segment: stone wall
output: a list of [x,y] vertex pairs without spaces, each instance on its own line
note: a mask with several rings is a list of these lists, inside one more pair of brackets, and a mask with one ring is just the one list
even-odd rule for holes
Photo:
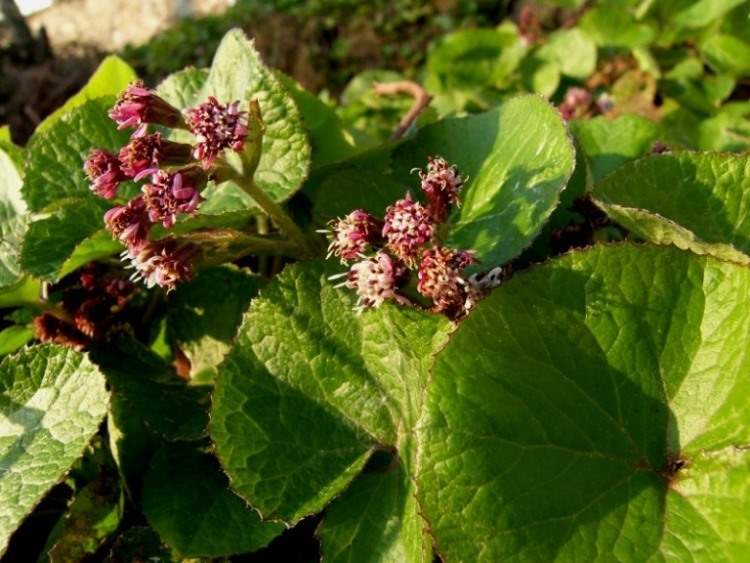
[[233,0],[65,0],[28,18],[31,27],[35,29],[45,26],[54,50],[71,45],[92,46],[104,51],[116,50],[129,43],[138,44],[143,43],[159,32],[167,28],[179,18],[191,15],[201,15],[220,12],[231,4]]

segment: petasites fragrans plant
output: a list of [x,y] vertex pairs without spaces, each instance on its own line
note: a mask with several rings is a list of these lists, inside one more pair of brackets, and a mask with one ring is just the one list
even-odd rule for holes
[[[15,556],[42,500],[64,494],[65,510],[37,547],[50,561],[216,558],[251,552],[285,541],[284,529],[314,517],[325,561],[491,561],[668,560],[743,561],[750,552],[749,361],[744,349],[750,323],[744,195],[748,156],[671,150],[646,156],[658,136],[655,123],[629,114],[613,120],[575,118],[536,95],[511,96],[488,111],[412,124],[406,137],[371,148],[356,145],[333,109],[265,65],[241,31],[226,35],[209,70],[187,69],[148,89],[118,58],[107,59],[87,87],[44,123],[25,149],[0,142],[2,259],[0,263],[0,307],[12,307],[0,343],[15,351],[0,366],[0,552]],[[561,232],[572,206],[599,204],[597,237],[631,231],[631,241],[572,251],[558,258],[543,252],[547,221]],[[131,262],[146,283],[128,281]]]

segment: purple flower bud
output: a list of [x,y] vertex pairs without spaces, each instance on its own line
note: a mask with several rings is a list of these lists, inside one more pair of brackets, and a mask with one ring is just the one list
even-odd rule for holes
[[331,241],[328,248],[328,258],[332,255],[340,258],[342,263],[350,262],[358,258],[368,250],[369,245],[378,242],[380,238],[381,223],[364,210],[358,209],[341,218],[332,221],[330,231],[321,231],[331,236]]
[[462,276],[462,270],[467,266],[475,262],[473,253],[469,251],[458,251],[448,248],[443,247],[428,249],[423,253],[422,260],[419,267],[417,289],[422,295],[432,300],[434,310],[443,314],[455,320],[465,313],[465,304],[467,297],[467,291],[466,282]]
[[427,209],[418,202],[413,201],[409,193],[405,197],[387,208],[382,234],[386,240],[388,248],[398,257],[408,264],[412,263],[417,256],[420,247],[430,240],[434,232],[433,222]]
[[193,273],[193,261],[200,251],[199,247],[191,243],[181,243],[172,237],[150,242],[137,249],[132,249],[122,254],[124,258],[129,259],[131,263],[128,267],[136,270],[130,278],[134,280],[143,280],[149,288],[157,285],[171,291],[180,283],[191,280]]
[[125,89],[118,99],[114,107],[110,110],[109,115],[118,125],[118,129],[135,128],[134,137],[144,136],[146,129],[146,124],[152,123],[172,128],[185,128],[184,120],[179,110],[171,105],[159,96],[152,90],[145,87],[142,81],[136,81]]
[[207,179],[204,173],[197,167],[190,167],[173,173],[169,173],[161,170],[154,174],[150,183],[144,185],[142,189],[149,218],[153,223],[161,222],[165,228],[171,228],[174,224],[179,213],[193,214],[203,200],[199,191],[205,184]]
[[128,179],[121,169],[118,157],[114,154],[102,149],[93,149],[84,164],[84,169],[91,181],[90,189],[99,196],[108,199],[112,199],[117,196],[118,187],[120,182]]
[[406,277],[407,271],[405,267],[387,254],[381,251],[372,258],[368,258],[353,264],[348,272],[334,277],[346,276],[346,280],[340,285],[355,290],[358,297],[357,306],[358,311],[371,307],[377,307],[387,300],[393,300],[401,304],[409,304],[408,299],[397,293],[397,289]]
[[106,227],[113,235],[116,238],[127,245],[130,249],[136,249],[142,246],[147,242],[148,234],[151,224],[149,220],[143,196],[138,196],[123,206],[118,206],[111,209],[104,214],[104,219]]
[[156,173],[160,165],[181,165],[189,163],[192,159],[192,147],[187,144],[174,142],[164,139],[159,132],[135,138],[120,150],[119,155],[120,164],[123,173],[137,181],[147,175]]
[[563,101],[558,108],[561,115],[564,120],[569,121],[575,118],[581,117],[586,114],[592,101],[591,93],[584,89],[579,87],[570,87],[567,90]]
[[419,172],[421,187],[428,199],[428,210],[435,223],[442,223],[448,216],[451,206],[459,204],[459,198],[464,182],[455,165],[450,165],[442,158],[433,156],[428,158],[427,170]]
[[212,95],[206,102],[187,111],[187,125],[196,137],[198,142],[194,152],[195,158],[201,160],[204,168],[208,169],[212,166],[215,159],[222,151],[228,148],[238,152],[243,149],[247,135],[247,112],[239,110],[240,102],[236,101],[227,105],[223,105]]

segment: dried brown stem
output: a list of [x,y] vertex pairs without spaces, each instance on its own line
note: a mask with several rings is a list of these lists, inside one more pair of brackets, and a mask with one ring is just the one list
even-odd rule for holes
[[414,102],[407,113],[404,115],[392,136],[395,140],[402,137],[422,112],[429,104],[432,98],[422,86],[415,82],[406,80],[386,83],[375,83],[373,86],[374,93],[379,96],[383,96],[401,94],[408,94],[414,98]]

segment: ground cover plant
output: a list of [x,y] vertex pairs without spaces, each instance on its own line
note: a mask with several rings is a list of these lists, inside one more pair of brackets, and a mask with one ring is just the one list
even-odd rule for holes
[[414,81],[389,70],[369,70],[354,78],[336,104],[266,65],[241,29],[225,34],[208,69],[189,67],[148,85],[119,57],[107,57],[83,90],[41,123],[25,147],[13,145],[8,130],[0,130],[0,355],[0,555],[9,561],[309,561],[733,561],[750,556],[750,363],[745,344],[750,332],[748,106],[750,4],[735,0],[525,4],[498,27],[458,30],[434,41]]

